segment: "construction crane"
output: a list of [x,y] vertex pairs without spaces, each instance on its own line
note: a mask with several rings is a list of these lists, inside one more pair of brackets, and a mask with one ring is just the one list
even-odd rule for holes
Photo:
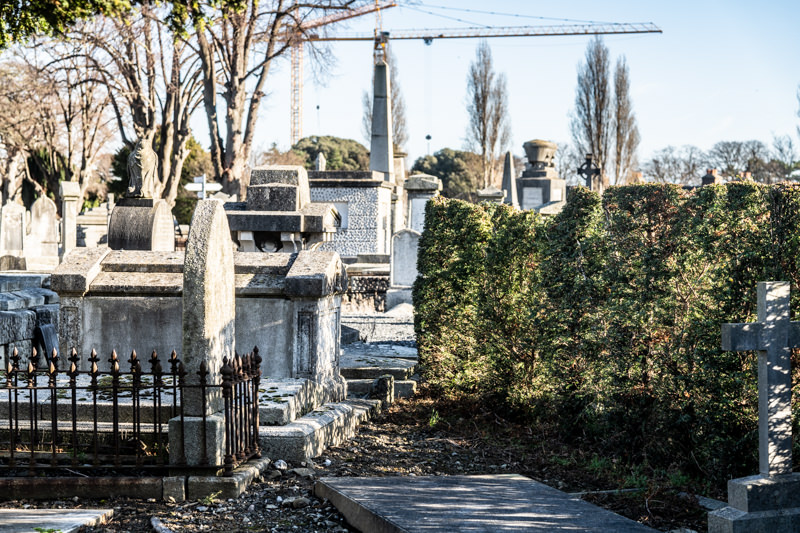
[[397,6],[394,1],[376,0],[374,4],[369,4],[353,9],[348,9],[329,15],[308,21],[303,22],[286,34],[284,38],[291,43],[291,90],[290,137],[292,145],[296,144],[302,136],[303,54],[303,45],[305,40],[326,40],[317,35],[310,39],[307,34],[310,30],[364,15]]
[[654,23],[587,23],[585,24],[528,26],[486,27],[479,27],[456,29],[426,29],[394,32],[382,31],[374,34],[358,33],[347,35],[335,35],[331,36],[313,35],[306,36],[307,41],[374,41],[375,57],[376,62],[385,58],[385,52],[389,39],[420,39],[429,45],[436,39],[451,38],[529,37],[542,36],[563,36],[586,35],[617,34],[663,33]]

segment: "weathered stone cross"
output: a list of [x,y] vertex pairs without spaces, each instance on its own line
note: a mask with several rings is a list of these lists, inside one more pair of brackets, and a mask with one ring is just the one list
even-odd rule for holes
[[792,473],[791,380],[791,348],[800,348],[800,322],[790,322],[790,284],[786,282],[759,282],[757,289],[758,306],[757,311],[758,321],[753,323],[722,324],[722,349],[733,351],[758,350],[759,433],[759,469],[762,476],[772,476]]

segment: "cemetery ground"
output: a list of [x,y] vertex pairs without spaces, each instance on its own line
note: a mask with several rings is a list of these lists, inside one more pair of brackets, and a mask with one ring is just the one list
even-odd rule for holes
[[[531,426],[528,422],[503,419],[480,403],[432,398],[424,386],[417,396],[397,402],[378,416],[360,427],[356,438],[328,450],[310,464],[279,464],[277,456],[259,481],[237,500],[219,501],[213,498],[176,503],[120,499],[101,501],[13,501],[0,503],[1,507],[24,506],[51,508],[114,508],[114,516],[110,523],[89,531],[130,532],[207,531],[342,532],[351,531],[333,505],[312,496],[315,479],[331,476],[414,476],[519,473],[569,493],[583,493],[583,499],[662,531],[706,531],[707,512],[691,494],[695,490],[707,490],[678,473],[656,472],[640,467],[633,467],[600,455],[576,442],[564,442],[549,428]],[[724,500],[722,493],[709,495]]]

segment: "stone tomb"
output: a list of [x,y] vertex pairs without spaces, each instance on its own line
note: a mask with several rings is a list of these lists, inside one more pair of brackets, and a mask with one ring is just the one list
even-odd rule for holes
[[[258,345],[262,358],[263,380],[303,380],[313,388],[307,395],[310,402],[335,401],[345,396],[345,384],[338,371],[339,335],[341,296],[346,287],[346,276],[342,262],[336,253],[303,251],[296,254],[241,253],[233,252],[235,295],[235,318],[236,344],[243,353]],[[180,351],[183,344],[184,284],[185,252],[111,251],[106,248],[78,249],[72,251],[52,275],[51,285],[61,298],[60,344],[62,352],[75,347],[84,358],[93,347],[100,354],[110,354],[112,349],[128,354],[133,350],[145,356],[153,351],[166,355],[174,349]],[[213,276],[216,272],[214,264],[208,273]],[[101,365],[107,365],[105,356],[101,356]]]
[[730,480],[728,484],[729,506],[709,513],[709,533],[727,533],[751,531],[800,532],[800,474],[792,472],[791,369],[791,349],[800,347],[800,322],[790,322],[790,284],[786,282],[759,282],[757,291],[758,301],[758,322],[746,324],[722,324],[722,346],[723,350],[742,351],[756,350],[758,355],[759,431],[759,475]]
[[303,250],[314,250],[322,243],[329,241],[339,225],[340,218],[332,204],[311,203],[308,174],[304,168],[299,166],[269,166],[252,169],[250,177],[250,184],[247,189],[247,202],[226,202],[225,207],[230,228],[241,252],[275,252],[294,253]]

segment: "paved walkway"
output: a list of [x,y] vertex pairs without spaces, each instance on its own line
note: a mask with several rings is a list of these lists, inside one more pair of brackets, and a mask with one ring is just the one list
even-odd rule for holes
[[80,509],[76,510],[60,509],[0,509],[0,533],[35,533],[45,531],[57,531],[61,533],[67,533],[76,531],[83,526],[94,526],[101,525],[107,522],[113,514],[113,509]]
[[554,531],[636,533],[654,532],[650,528],[520,475],[502,475],[357,478],[323,478],[315,485],[315,495],[331,501],[353,526],[363,532],[376,533],[454,533],[547,532]]

